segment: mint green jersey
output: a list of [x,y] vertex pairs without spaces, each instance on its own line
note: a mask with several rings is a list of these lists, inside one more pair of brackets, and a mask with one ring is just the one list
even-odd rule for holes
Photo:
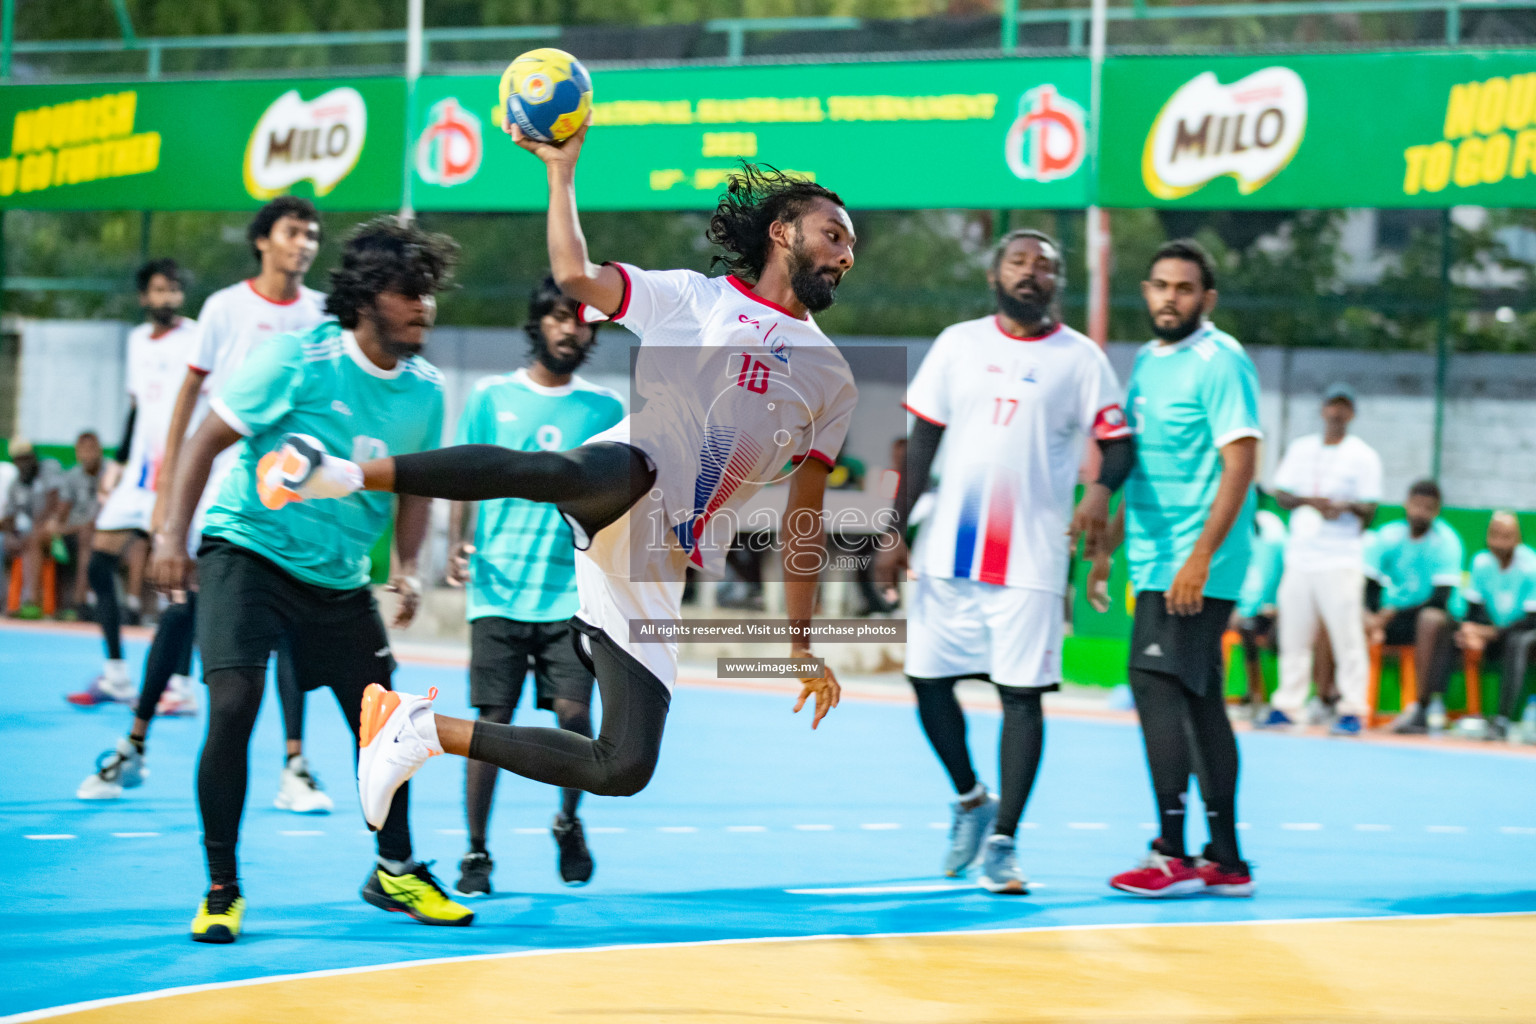
[[275,337],[256,348],[211,403],[211,410],[242,435],[237,460],[205,518],[204,536],[217,536],[262,555],[301,581],[331,589],[356,589],[369,583],[369,551],[390,523],[396,498],[388,493],[360,492],[344,499],[295,503],[275,512],[263,506],[256,489],[256,465],[290,431],[317,438],[329,453],[357,461],[434,449],[440,445],[444,413],[442,375],[419,356],[401,360],[393,370],[380,369],[365,356],[351,333],[332,320],[305,331]]
[[1469,574],[1470,580],[1462,592],[1467,604],[1483,604],[1491,624],[1502,628],[1509,626],[1536,611],[1536,551],[1523,543],[1516,547],[1509,567],[1502,567],[1492,551],[1484,550],[1473,557]]
[[1249,563],[1237,602],[1237,614],[1250,619],[1268,610],[1272,613],[1277,603],[1278,589],[1283,575],[1287,530],[1285,525],[1274,513],[1259,510],[1255,517],[1255,534]]
[[[1174,345],[1153,341],[1139,351],[1131,375],[1126,407],[1136,438],[1137,462],[1126,484],[1126,538],[1132,585],[1135,591],[1166,591],[1191,552],[1209,516],[1222,473],[1221,447],[1241,438],[1262,436],[1258,416],[1259,383],[1255,366],[1237,340],[1208,324]],[[1242,509],[1212,561],[1204,596],[1235,601],[1242,588],[1254,535],[1255,494],[1251,487]]]
[[[574,544],[571,530],[552,505],[517,499],[479,501],[467,596],[467,619],[497,617],[526,622],[556,622],[570,618],[579,608],[574,575]],[[578,378],[560,388],[543,387],[530,380],[525,369],[510,374],[487,377],[477,383],[459,420],[456,444],[491,444],[522,451],[566,451],[620,422],[625,412],[617,394]]]
[[1437,587],[1459,587],[1462,581],[1463,545],[1455,530],[1437,517],[1422,537],[1414,538],[1406,521],[1401,520],[1386,524],[1368,535],[1364,555],[1365,575],[1383,587],[1381,607],[1393,609],[1413,608],[1428,601]]

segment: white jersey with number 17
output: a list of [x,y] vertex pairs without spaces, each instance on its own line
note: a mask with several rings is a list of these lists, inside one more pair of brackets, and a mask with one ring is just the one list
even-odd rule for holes
[[1067,532],[1073,495],[1087,435],[1102,440],[1130,437],[1118,381],[1103,351],[1089,338],[1063,325],[1038,338],[1018,338],[1004,332],[993,316],[950,326],[936,339],[908,390],[906,408],[916,416],[945,428],[943,468],[934,510],[923,522],[911,563],[920,575],[971,579],[992,584],[1065,592],[1069,556]]

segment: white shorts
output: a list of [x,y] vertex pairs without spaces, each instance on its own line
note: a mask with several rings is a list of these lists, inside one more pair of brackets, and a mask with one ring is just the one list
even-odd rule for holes
[[[631,523],[661,522],[656,490],[641,498],[623,517],[597,534],[588,550],[575,553],[575,572],[580,604],[576,617],[606,633],[617,645],[653,674],[670,692],[676,683],[679,648],[675,640],[631,642],[630,620],[643,619],[676,622],[681,619],[681,599],[684,586],[683,556],[680,547],[657,544],[655,551],[631,553]],[[636,543],[641,543],[641,526],[635,530]]]
[[967,579],[919,576],[914,583],[913,604],[908,614],[905,673],[914,678],[986,677],[998,685],[1049,690],[1060,684],[1065,607],[1062,595],[1043,590],[995,585]]
[[156,495],[154,491],[144,489],[123,481],[111,492],[99,511],[95,523],[96,530],[105,532],[134,530],[149,533]]

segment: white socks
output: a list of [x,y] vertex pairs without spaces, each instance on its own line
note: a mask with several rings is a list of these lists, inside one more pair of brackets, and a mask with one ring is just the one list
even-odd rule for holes
[[978,781],[973,789],[967,793],[961,794],[958,798],[959,802],[963,804],[981,800],[986,796],[988,792],[983,782]]
[[104,662],[103,674],[104,678],[113,684],[125,684],[129,682],[128,670],[124,659],[109,659]]

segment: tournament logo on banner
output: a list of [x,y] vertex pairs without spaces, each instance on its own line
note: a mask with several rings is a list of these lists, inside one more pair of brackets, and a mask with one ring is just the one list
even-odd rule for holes
[[1081,106],[1060,94],[1054,85],[1045,84],[1025,92],[1019,101],[1017,117],[1009,128],[1005,142],[1005,158],[1012,173],[1021,180],[1048,182],[1069,177],[1079,169],[1086,153],[1085,115]]
[[289,90],[270,105],[260,117],[245,149],[243,178],[247,192],[258,200],[269,200],[305,180],[311,181],[316,197],[327,195],[356,167],[366,139],[367,107],[360,93],[351,87],[333,89],[309,101],[304,101],[297,90]]
[[1222,175],[1234,177],[1240,194],[1249,195],[1266,185],[1292,161],[1305,135],[1308,102],[1306,88],[1299,74],[1287,67],[1273,66],[1253,73],[1229,85],[1222,85],[1213,72],[1205,71],[1179,88],[1161,109],[1146,139],[1142,162],[1142,175],[1147,190],[1160,199],[1173,200],[1189,195]]
[[455,97],[450,96],[435,103],[428,111],[427,124],[417,142],[415,160],[417,174],[425,184],[450,188],[473,179],[480,167],[483,153],[482,126],[480,119],[461,105]]

